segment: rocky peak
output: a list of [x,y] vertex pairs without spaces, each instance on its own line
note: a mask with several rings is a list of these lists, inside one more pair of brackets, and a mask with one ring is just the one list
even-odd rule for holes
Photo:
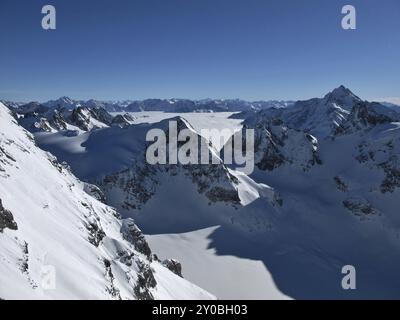
[[351,91],[351,90],[342,85],[337,88],[336,88],[331,92],[326,95],[323,99],[325,103],[335,103],[346,109],[350,108],[351,109],[354,105],[355,103],[363,101]]

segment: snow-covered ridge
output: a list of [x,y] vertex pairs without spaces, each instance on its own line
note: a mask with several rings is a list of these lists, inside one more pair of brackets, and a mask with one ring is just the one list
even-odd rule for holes
[[74,177],[65,166],[60,165],[53,156],[41,150],[35,145],[32,135],[19,126],[4,105],[0,104],[0,279],[0,298],[5,299],[211,299],[212,295],[183,279],[163,266],[177,267],[167,261],[163,264],[155,259],[142,234],[131,219],[121,220],[116,211],[89,195],[95,191]]
[[363,105],[372,110],[376,113],[383,114],[390,117],[393,122],[400,118],[400,114],[381,104],[374,102],[371,103],[363,100],[357,96],[349,89],[343,86],[341,86],[326,94],[323,98],[314,98],[303,101],[298,101],[288,108],[271,108],[254,112],[245,112],[232,116],[236,118],[245,118],[247,124],[251,123],[254,125],[259,122],[277,119],[284,122],[290,128],[303,131],[311,134],[320,139],[324,139],[335,134],[336,130],[341,128],[352,116],[356,112],[355,108]]
[[[182,117],[177,117],[152,124],[131,125],[124,128],[116,127],[106,128],[86,134],[83,143],[80,136],[72,137],[61,137],[59,133],[37,135],[39,144],[51,151],[61,159],[67,160],[73,171],[81,178],[96,184],[103,190],[109,204],[124,212],[137,211],[145,205],[159,189],[160,182],[165,176],[172,177],[180,176],[195,186],[199,194],[203,194],[209,203],[223,202],[233,206],[238,206],[249,203],[259,197],[261,193],[272,202],[276,201],[273,189],[263,186],[249,185],[249,179],[241,179],[237,172],[229,170],[224,164],[215,148],[194,130],[192,126]],[[146,134],[149,130],[157,128],[163,130],[168,136],[169,122],[176,121],[178,130],[189,129],[199,141],[198,146],[207,146],[210,162],[209,164],[187,165],[149,165],[146,160],[146,149],[149,144],[146,140]],[[78,149],[74,147],[65,151],[64,144],[75,145],[80,145],[82,149],[79,153],[68,151]],[[200,164],[200,150],[198,154]],[[248,191],[242,192],[243,188]]]

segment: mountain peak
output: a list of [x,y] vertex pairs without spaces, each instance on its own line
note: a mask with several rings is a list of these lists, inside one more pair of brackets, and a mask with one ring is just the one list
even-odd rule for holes
[[355,96],[352,91],[343,85],[340,85],[340,86],[336,88],[331,92],[329,94],[333,96],[337,96],[341,97],[346,96]]
[[55,101],[59,101],[71,103],[73,102],[73,100],[67,96],[63,96],[61,97]]
[[336,88],[332,91],[325,95],[324,100],[331,103],[339,103],[340,105],[349,106],[353,106],[355,102],[361,102],[362,100],[357,96],[349,89],[343,85],[340,85],[340,86]]

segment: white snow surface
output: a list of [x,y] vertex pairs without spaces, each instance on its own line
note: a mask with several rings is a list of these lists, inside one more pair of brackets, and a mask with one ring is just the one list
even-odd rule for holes
[[158,252],[162,253],[161,259],[165,256],[175,256],[185,267],[183,270],[183,276],[191,280],[209,291],[214,293],[219,299],[246,299],[260,300],[264,299],[271,300],[289,299],[290,298],[279,291],[270,273],[262,261],[241,258],[233,255],[219,256],[215,249],[209,247],[212,240],[208,237],[221,226],[216,226],[190,232],[175,234],[170,234],[148,235],[147,238],[151,246]]

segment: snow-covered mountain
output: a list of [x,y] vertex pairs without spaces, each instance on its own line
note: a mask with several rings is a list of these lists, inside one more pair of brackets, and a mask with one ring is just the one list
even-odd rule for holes
[[[66,135],[62,132],[35,132],[35,138],[40,147],[52,153],[70,165],[72,172],[85,182],[96,185],[88,190],[97,198],[117,208],[124,218],[133,218],[147,235],[147,239],[161,257],[175,256],[183,263],[182,275],[221,298],[330,298],[399,298],[400,281],[397,275],[400,265],[400,217],[398,213],[400,185],[399,151],[400,139],[400,127],[397,113],[381,104],[364,101],[342,86],[322,97],[296,103],[283,109],[277,108],[239,113],[234,117],[242,117],[242,129],[255,129],[255,171],[248,176],[235,170],[235,165],[226,166],[214,146],[206,143],[209,152],[215,160],[215,164],[203,165],[149,165],[144,158],[146,147],[145,135],[151,129],[168,130],[169,119],[177,121],[180,129],[188,129],[203,142],[198,130],[214,120],[213,125],[228,126],[221,116],[217,121],[211,117],[177,114],[170,119],[161,118],[149,119],[153,116],[148,112],[146,123],[137,123],[128,119],[119,119],[115,125],[88,131],[76,136]],[[342,266],[352,264],[357,269],[357,290],[343,290],[341,286]],[[8,225],[13,226],[8,214]]]
[[63,108],[61,109],[71,110],[79,107],[92,108],[100,108],[104,109],[109,112],[120,112],[124,110],[128,105],[133,102],[129,100],[121,101],[104,101],[92,99],[88,100],[75,100],[65,96],[59,98],[55,100],[50,100],[46,102],[42,103],[46,107],[54,109],[58,109]]
[[32,132],[47,132],[68,131],[77,134],[82,131],[88,131],[109,126],[113,123],[114,117],[103,108],[97,107],[88,108],[79,106],[75,108],[69,109],[63,107],[53,108],[37,103],[32,102],[25,105],[23,105],[13,110],[19,123],[28,130]]
[[119,214],[112,208],[101,202],[104,198],[100,190],[95,186],[81,182],[71,174],[68,166],[59,164],[52,155],[41,150],[36,146],[32,135],[19,126],[5,106],[0,103],[0,288],[0,298],[5,299],[211,299],[215,297],[180,277],[176,260],[159,261],[152,253],[142,233],[131,219],[121,219]]
[[377,112],[386,114],[395,120],[400,119],[399,114],[380,104],[375,102],[370,103],[361,99],[344,86],[340,86],[327,94],[322,98],[315,98],[303,101],[298,101],[288,108],[274,108],[253,112],[246,112],[234,115],[235,118],[245,118],[249,121],[257,122],[261,119],[278,119],[282,121],[290,128],[303,131],[311,134],[319,139],[323,139],[332,135],[342,124],[346,122],[351,112],[355,106],[361,104],[366,105],[371,109],[375,109]]
[[[204,196],[205,203],[211,203],[220,202],[233,207],[248,203],[258,198],[261,194],[273,205],[277,205],[278,196],[274,193],[273,189],[263,185],[258,185],[248,179],[242,179],[238,173],[229,171],[223,163],[216,151],[204,138],[200,136],[184,118],[177,117],[154,124],[134,125],[122,128],[118,126],[91,132],[84,137],[84,143],[81,136],[58,139],[59,134],[44,134],[37,136],[39,144],[62,159],[67,161],[73,170],[80,178],[97,184],[104,192],[109,204],[128,214],[142,208],[157,192],[161,180],[172,179],[185,180],[196,188],[198,193]],[[205,165],[151,165],[146,162],[145,153],[148,142],[146,142],[146,134],[149,130],[157,128],[168,132],[169,121],[176,121],[178,126],[179,130],[188,129],[199,139],[199,149],[202,143],[208,148],[209,156],[213,164]],[[74,149],[82,151],[69,153]],[[70,145],[64,149],[66,143]],[[200,149],[198,155],[200,162]]]
[[43,105],[49,108],[63,108],[69,110],[82,106],[80,101],[76,101],[68,97],[64,96],[65,97],[60,97],[59,99],[47,101],[48,102],[43,103]]

